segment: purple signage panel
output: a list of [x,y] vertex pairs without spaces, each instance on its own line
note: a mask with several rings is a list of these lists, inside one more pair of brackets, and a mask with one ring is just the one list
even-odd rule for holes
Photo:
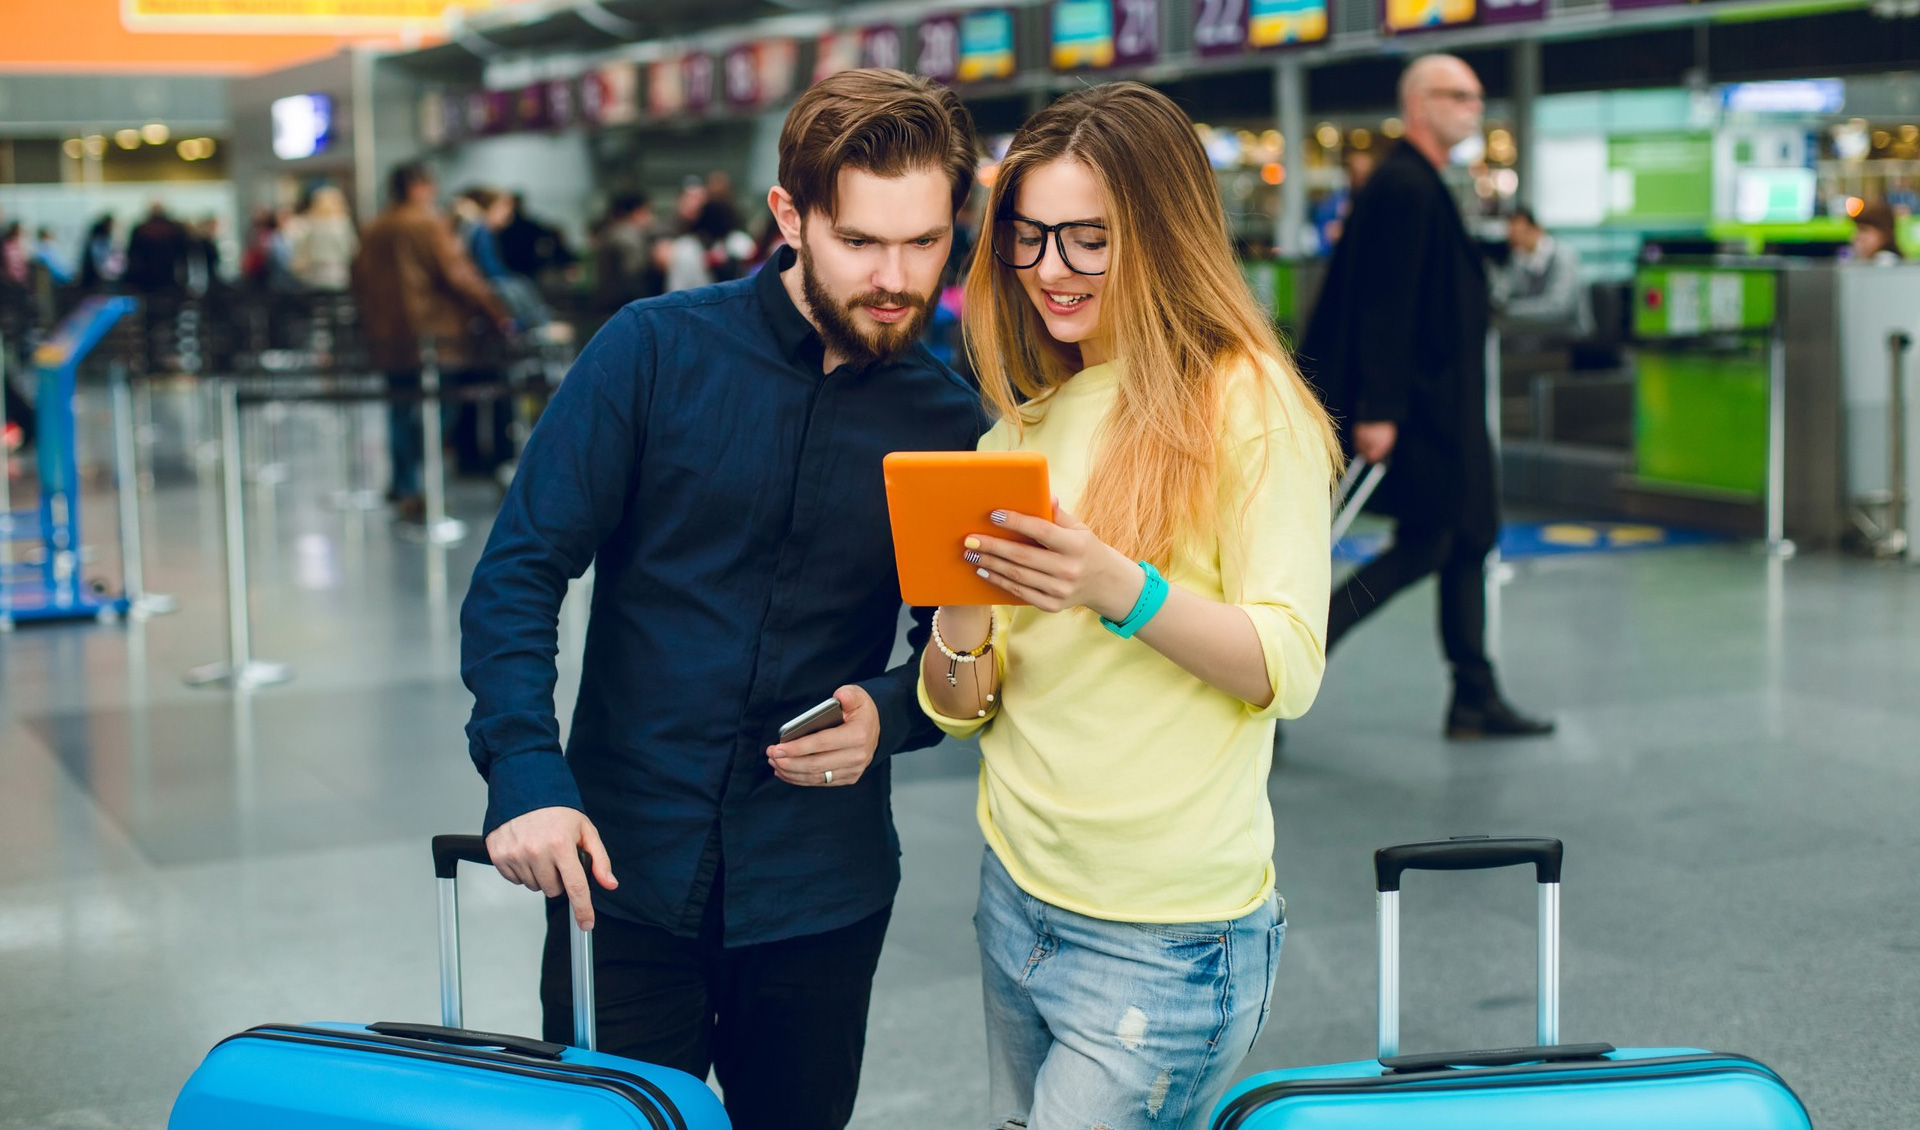
[[1120,66],[1151,64],[1157,60],[1160,44],[1160,0],[1113,0],[1114,64]]
[[1538,21],[1544,18],[1546,10],[1545,0],[1480,0],[1479,23],[1484,24],[1503,24]]
[[705,112],[713,105],[716,67],[714,57],[707,53],[696,53],[685,56],[681,61],[685,111],[690,114],[700,114]]
[[928,17],[919,25],[913,71],[942,84],[951,84],[958,79],[960,52],[960,24],[958,18],[950,15]]
[[737,109],[754,107],[761,102],[760,71],[756,45],[749,43],[735,46],[726,52],[722,65],[722,72],[726,105]]
[[1196,0],[1194,7],[1193,41],[1197,53],[1205,58],[1237,54],[1247,47],[1249,24],[1248,0]]
[[863,68],[902,69],[905,61],[905,44],[898,28],[890,24],[865,27],[860,34],[860,55]]

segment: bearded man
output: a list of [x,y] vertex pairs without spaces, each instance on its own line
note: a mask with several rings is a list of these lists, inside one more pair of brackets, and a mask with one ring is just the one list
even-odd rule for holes
[[[550,898],[542,988],[546,1037],[563,1043],[572,1029],[567,915],[594,930],[600,1050],[717,1078],[736,1129],[837,1130],[849,1122],[859,1079],[871,986],[901,871],[889,803],[890,757],[938,739],[914,700],[917,656],[888,670],[901,606],[884,493],[882,457],[900,449],[972,450],[984,424],[977,394],[919,345],[977,160],[971,118],[952,92],[894,70],[838,73],[801,96],[786,120],[771,207],[789,246],[755,276],[626,305],[586,348],[533,433],[462,608],[463,676],[475,697],[469,752],[488,784],[487,848],[499,871]],[[569,582],[594,564],[597,577],[579,694],[564,755],[553,704],[558,613]],[[781,743],[778,725],[832,694],[844,721],[816,734]],[[916,654],[929,634],[924,614],[908,636]]]

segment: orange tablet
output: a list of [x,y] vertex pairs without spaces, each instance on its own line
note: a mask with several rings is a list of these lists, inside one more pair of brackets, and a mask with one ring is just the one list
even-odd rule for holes
[[897,452],[885,456],[883,467],[901,594],[913,606],[1011,604],[1025,603],[977,576],[976,568],[963,559],[965,537],[977,534],[1013,537],[992,524],[989,515],[999,509],[1035,516],[1051,517],[1052,500],[1044,455],[1036,452]]

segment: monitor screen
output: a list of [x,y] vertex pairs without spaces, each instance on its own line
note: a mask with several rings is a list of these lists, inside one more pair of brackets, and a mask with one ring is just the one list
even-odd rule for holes
[[326,150],[332,139],[332,103],[328,95],[318,93],[292,96],[275,100],[272,105],[273,147],[276,156],[284,160],[295,160],[314,156]]
[[1742,222],[1755,224],[1804,223],[1811,219],[1815,211],[1816,172],[1806,168],[1785,168],[1763,169],[1739,169],[1736,175],[1736,218]]

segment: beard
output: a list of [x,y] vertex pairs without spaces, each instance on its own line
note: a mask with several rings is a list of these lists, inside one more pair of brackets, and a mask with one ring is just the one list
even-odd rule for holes
[[[892,360],[910,348],[920,337],[931,315],[931,297],[907,292],[868,291],[843,302],[834,298],[817,277],[811,253],[803,235],[798,255],[802,272],[802,290],[810,312],[827,350],[845,357],[848,363],[861,367]],[[864,328],[856,318],[860,307],[904,307],[912,311],[901,322],[891,325],[873,323]]]

